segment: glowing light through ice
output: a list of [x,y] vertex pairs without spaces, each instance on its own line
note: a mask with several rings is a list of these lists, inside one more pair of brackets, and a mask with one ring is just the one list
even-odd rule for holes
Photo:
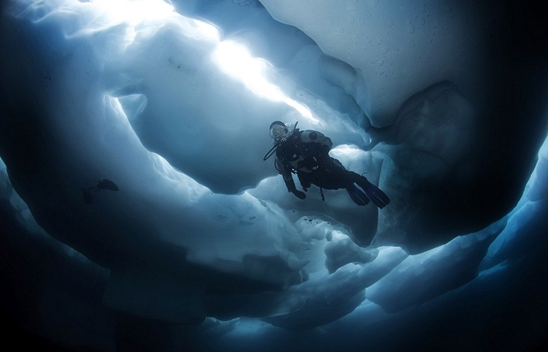
[[177,23],[183,35],[199,40],[211,41],[216,44],[216,49],[213,54],[215,61],[224,72],[241,81],[251,90],[258,95],[273,101],[284,103],[294,109],[313,124],[320,123],[307,106],[289,97],[277,86],[269,82],[265,77],[272,68],[266,61],[252,56],[245,46],[230,40],[220,41],[220,32],[215,26],[208,23],[183,16],[175,12],[173,5],[161,0],[92,0],[88,3],[83,3],[79,1],[60,1],[53,0],[40,2],[20,1],[12,11],[16,17],[31,17],[36,21],[54,12],[63,13],[63,17],[68,17],[72,14],[81,13],[86,14],[75,22],[79,25],[72,24],[65,34],[67,38],[79,35],[88,35],[123,23],[127,25],[125,38],[117,50],[124,51],[134,42],[137,32],[148,26],[140,26],[143,22],[172,19]]
[[151,20],[167,18],[174,15],[173,6],[163,1],[153,0],[95,0],[91,2],[101,9],[108,15],[111,22],[118,23],[126,21],[133,25],[135,25],[145,20]]
[[198,20],[192,20],[193,24],[197,27],[204,37],[217,42],[219,41],[220,34],[216,27],[208,23],[203,22]]
[[264,77],[265,72],[269,69],[268,63],[264,60],[252,57],[248,50],[244,46],[233,41],[228,40],[220,42],[214,54],[214,58],[224,72],[243,81],[246,86],[254,92],[259,95],[274,101],[282,102],[295,109],[303,116],[307,118],[314,123],[320,122],[312,114],[310,110],[304,105],[288,97],[275,85],[267,81]]

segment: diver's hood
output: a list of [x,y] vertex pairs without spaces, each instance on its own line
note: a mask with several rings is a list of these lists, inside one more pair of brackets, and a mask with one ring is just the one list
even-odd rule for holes
[[287,135],[290,136],[292,135],[296,128],[298,123],[298,121],[294,122],[296,123],[287,123],[285,124],[288,131]]

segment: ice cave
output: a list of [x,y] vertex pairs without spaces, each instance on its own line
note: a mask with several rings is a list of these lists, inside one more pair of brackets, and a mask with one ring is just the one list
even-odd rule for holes
[[[548,148],[548,17],[541,1],[441,0],[11,0],[2,2],[0,29],[0,167],[2,316],[4,345],[39,351],[544,351],[548,344],[548,268],[547,264]],[[283,121],[328,135],[333,144],[330,155],[386,192],[392,201],[385,208],[355,205],[344,190],[307,189],[305,200],[293,196],[266,153],[273,147],[268,130],[272,121]]]

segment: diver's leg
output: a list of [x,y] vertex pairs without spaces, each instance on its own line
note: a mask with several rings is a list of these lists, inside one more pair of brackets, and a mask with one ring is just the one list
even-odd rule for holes
[[[359,205],[364,205],[363,202],[357,199],[363,199],[364,193],[368,200],[366,204],[370,201],[378,207],[381,208],[385,207],[390,201],[386,194],[376,186],[369,182],[366,177],[345,169],[343,165],[336,159],[330,158],[330,164],[327,171],[331,174],[334,184],[338,184],[336,188],[345,188],[353,200],[355,202]],[[362,188],[363,192],[362,192],[353,184],[356,184]]]
[[334,158],[329,157],[323,164],[321,169],[323,170],[324,177],[325,181],[330,183],[330,187],[323,187],[329,189],[338,189],[351,187],[355,181],[352,181],[347,175],[349,171],[346,170],[340,161]]
[[[354,183],[359,180],[359,175],[348,171],[344,167],[337,159],[331,157],[324,162],[321,169],[317,171],[315,175],[317,179],[313,183],[317,184],[321,183],[323,188],[328,189],[339,189],[343,188],[346,189],[350,197],[358,206],[366,206],[370,201],[366,193],[356,186]],[[321,175],[321,177],[317,176]]]

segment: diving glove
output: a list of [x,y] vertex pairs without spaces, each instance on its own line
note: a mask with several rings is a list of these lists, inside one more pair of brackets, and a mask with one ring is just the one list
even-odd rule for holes
[[306,198],[306,194],[303,192],[299,191],[295,189],[290,191],[292,192],[290,193],[292,193],[297,197],[302,200],[304,200]]

